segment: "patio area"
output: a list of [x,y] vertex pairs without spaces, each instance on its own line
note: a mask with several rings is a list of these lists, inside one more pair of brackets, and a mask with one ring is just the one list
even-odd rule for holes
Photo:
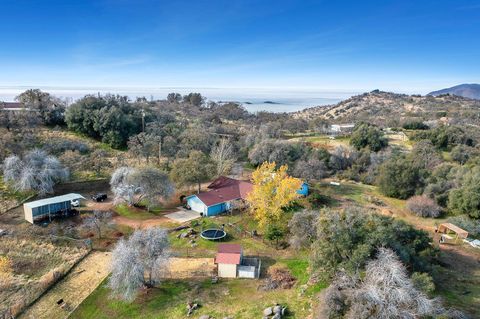
[[186,210],[185,208],[181,207],[177,207],[178,211],[164,215],[166,217],[176,222],[182,223],[190,221],[195,219],[200,218],[200,214],[198,212],[190,210]]

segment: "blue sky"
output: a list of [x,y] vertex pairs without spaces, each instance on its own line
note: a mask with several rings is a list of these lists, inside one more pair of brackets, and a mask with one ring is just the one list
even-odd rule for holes
[[0,86],[143,87],[296,88],[320,90],[359,91],[377,89],[424,93],[430,90],[461,83],[480,82],[480,0],[318,1],[255,0],[243,1],[211,1],[86,0],[40,1],[0,0]]

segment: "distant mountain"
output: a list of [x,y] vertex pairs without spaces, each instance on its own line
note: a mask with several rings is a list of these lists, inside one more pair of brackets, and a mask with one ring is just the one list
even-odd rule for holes
[[467,98],[476,99],[480,99],[480,84],[463,84],[459,85],[444,89],[436,91],[430,92],[428,95],[436,96],[444,94],[448,94],[455,95]]

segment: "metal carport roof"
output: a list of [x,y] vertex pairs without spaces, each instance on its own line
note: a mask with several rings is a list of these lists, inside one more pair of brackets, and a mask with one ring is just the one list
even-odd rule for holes
[[31,208],[39,207],[51,204],[59,203],[74,200],[80,199],[84,199],[86,198],[81,195],[76,193],[71,193],[63,195],[47,198],[34,201],[26,203],[24,203],[24,206]]

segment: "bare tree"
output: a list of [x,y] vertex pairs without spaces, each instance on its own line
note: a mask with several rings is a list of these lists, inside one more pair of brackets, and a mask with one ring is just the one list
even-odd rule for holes
[[384,248],[380,248],[376,259],[369,262],[366,267],[365,277],[359,287],[355,291],[352,296],[353,302],[347,318],[411,318],[435,315],[437,309],[436,300],[429,299],[426,295],[416,289],[408,276],[405,266],[400,261],[398,257],[392,250]]
[[235,156],[233,147],[231,143],[226,139],[221,139],[219,143],[213,147],[210,155],[211,159],[215,162],[216,166],[216,172],[217,176],[225,175],[229,173],[232,167],[235,162]]
[[409,277],[406,269],[397,256],[392,250],[380,247],[376,259],[367,262],[364,278],[360,280],[356,277],[350,277],[340,272],[326,293],[326,302],[330,312],[330,317],[339,317],[360,319],[365,318],[381,319],[398,318],[414,318],[433,317],[446,312],[437,299],[430,299],[422,292],[416,289],[412,281]]
[[16,190],[35,190],[41,195],[53,192],[53,186],[58,182],[64,181],[68,179],[69,174],[68,170],[63,167],[56,157],[49,155],[43,151],[35,149],[28,153],[22,161],[18,156],[13,155],[5,159],[4,164],[4,181],[11,184]]
[[112,216],[112,212],[94,211],[91,215],[87,216],[84,220],[84,226],[88,228],[92,228],[96,231],[98,238],[102,238],[103,231],[109,228],[113,225]]
[[112,290],[112,295],[128,301],[133,301],[139,289],[146,286],[150,287],[159,283],[161,274],[165,269],[168,263],[170,254],[167,232],[159,228],[151,228],[143,230],[137,230],[132,234],[128,240],[120,240],[113,251],[111,268],[112,272],[108,285]]
[[128,167],[119,167],[112,175],[110,183],[113,194],[114,193],[116,202],[124,201],[131,205],[136,205],[144,199],[147,203],[147,207],[149,208],[158,201],[159,198],[166,198],[173,193],[173,186],[167,174],[157,169],[149,167],[139,169],[135,169]]
[[298,160],[294,167],[293,175],[306,181],[314,180],[318,180],[326,176],[327,172],[327,168],[323,161],[316,158],[311,158],[307,160]]
[[294,214],[288,225],[291,235],[290,241],[291,246],[296,249],[304,248],[308,248],[316,239],[318,218],[319,218],[319,213],[314,211],[302,211]]
[[423,217],[430,217],[434,218],[439,217],[442,212],[441,207],[432,199],[423,195],[418,196],[414,196],[408,199],[406,204],[407,208],[418,216]]
[[146,201],[147,207],[149,208],[156,203],[158,203],[158,198],[166,199],[173,193],[174,189],[173,185],[170,180],[167,174],[155,168],[149,167],[145,167],[147,168],[136,169],[130,177],[131,183],[138,186],[138,196],[137,203],[143,200]]
[[148,164],[150,157],[156,154],[160,154],[159,146],[161,142],[161,137],[142,132],[129,138],[127,143],[129,152],[135,157],[139,160],[142,157],[146,159]]

